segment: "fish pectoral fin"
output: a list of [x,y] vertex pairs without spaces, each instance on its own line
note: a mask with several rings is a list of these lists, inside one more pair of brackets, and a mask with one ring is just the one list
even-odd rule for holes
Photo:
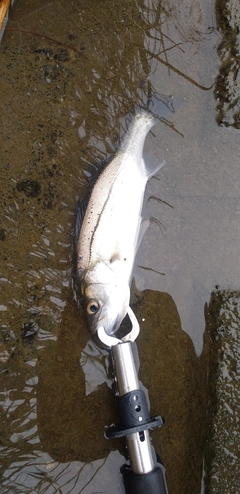
[[146,220],[142,222],[140,227],[139,234],[137,240],[137,242],[135,252],[136,253],[139,247],[146,232],[150,224],[150,221],[148,220]]
[[111,257],[109,261],[110,263],[111,264],[112,264],[117,261],[120,261],[121,259],[120,255],[118,253],[114,253]]

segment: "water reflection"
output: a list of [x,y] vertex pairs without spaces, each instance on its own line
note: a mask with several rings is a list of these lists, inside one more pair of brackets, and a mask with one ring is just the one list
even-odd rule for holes
[[111,390],[112,386],[112,380],[108,375],[109,356],[109,352],[98,348],[93,342],[92,340],[89,340],[84,348],[81,353],[80,362],[82,368],[85,375],[85,383],[86,395],[87,395],[96,390],[101,384],[106,383]]
[[[113,485],[117,486],[119,483],[118,472],[123,462],[123,458],[117,451],[109,454],[107,458],[97,460],[88,465],[80,462],[71,462],[61,463],[54,461],[52,457],[46,453],[36,450],[31,454],[22,456],[22,460],[11,464],[3,476],[2,487],[2,493],[11,493],[14,485],[14,493],[24,493],[28,494],[35,492],[42,494],[46,493],[51,494],[57,493],[68,494],[77,494],[81,493],[88,494],[100,493],[105,494],[112,494],[112,490],[106,488],[106,485]],[[120,494],[125,492],[121,484],[113,491]],[[6,455],[6,450],[2,449],[1,453]]]

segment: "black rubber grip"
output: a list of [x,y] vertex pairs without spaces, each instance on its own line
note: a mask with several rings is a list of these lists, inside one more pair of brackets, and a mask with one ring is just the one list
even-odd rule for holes
[[168,494],[166,482],[165,471],[164,466],[158,463],[157,464],[154,469],[150,472],[146,474],[134,474],[131,470],[126,468],[123,474],[124,483],[126,494]]

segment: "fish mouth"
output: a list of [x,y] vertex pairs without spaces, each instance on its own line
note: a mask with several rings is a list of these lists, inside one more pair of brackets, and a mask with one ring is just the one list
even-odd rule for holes
[[111,318],[110,319],[109,314],[106,310],[106,313],[99,319],[97,324],[96,325],[96,333],[100,327],[103,327],[105,332],[109,335],[114,334],[117,332],[121,324],[127,313],[128,309],[128,307],[127,306],[126,310],[122,310],[120,313],[119,312],[115,318]]
[[127,312],[126,310],[126,314],[122,315],[118,315],[118,316],[115,321],[111,329],[111,332],[108,332],[108,334],[113,334],[117,332],[121,325],[121,324],[127,313]]
[[[121,308],[121,311],[118,312],[116,317],[114,310],[114,315],[111,315],[111,311],[106,308],[102,308],[101,312],[99,314],[98,318],[90,315],[86,313],[88,322],[90,327],[91,333],[95,334],[101,326],[103,327],[105,332],[109,335],[114,334],[118,330],[120,326],[122,321],[126,315],[128,310],[128,305],[125,311],[125,308]],[[86,309],[83,305],[85,312],[86,312]]]

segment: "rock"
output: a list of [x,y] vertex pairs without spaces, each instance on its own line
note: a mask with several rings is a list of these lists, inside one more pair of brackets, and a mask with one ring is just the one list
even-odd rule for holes
[[218,494],[222,493],[233,494],[240,492],[240,391],[239,383],[240,373],[240,292],[234,292],[229,290],[223,291],[216,290],[212,294],[208,310],[207,327],[210,332],[212,341],[211,356],[209,374],[209,381],[211,388],[211,399],[208,412],[208,416],[210,420],[209,429],[209,436],[206,466],[206,481],[208,494]]
[[222,33],[222,41],[218,48],[218,53],[221,60],[221,66],[216,80],[215,91],[215,96],[218,102],[217,107],[217,121],[219,125],[231,126],[240,129],[240,68],[239,64],[240,50],[240,34],[239,30],[240,20],[240,5],[238,0],[216,0],[216,15],[218,27]]

